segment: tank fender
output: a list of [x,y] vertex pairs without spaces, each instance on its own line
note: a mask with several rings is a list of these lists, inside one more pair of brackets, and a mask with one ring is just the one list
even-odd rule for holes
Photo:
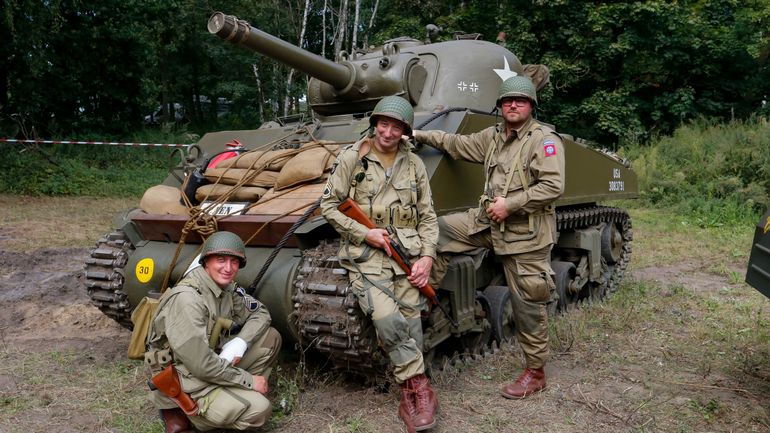
[[332,239],[337,238],[340,236],[324,217],[319,215],[308,219],[308,220],[297,228],[294,233],[297,238],[300,249],[305,249],[317,246],[319,240],[326,239]]

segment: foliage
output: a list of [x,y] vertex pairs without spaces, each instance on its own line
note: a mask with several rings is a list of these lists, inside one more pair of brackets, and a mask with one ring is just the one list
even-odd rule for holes
[[[353,18],[341,22],[343,0],[312,0],[302,47],[333,59],[333,47],[341,27],[345,27],[343,49],[350,51],[402,35],[424,40],[426,23],[441,25],[446,40],[456,31],[477,32],[492,41],[505,31],[504,44],[528,64],[545,63],[551,70],[551,86],[544,91],[538,116],[569,133],[604,143],[645,143],[656,136],[673,132],[681,123],[701,117],[725,120],[744,119],[763,111],[760,101],[768,99],[770,74],[767,63],[770,52],[770,0],[603,1],[553,0],[443,0],[364,0],[347,2],[349,17],[360,6],[359,26],[353,29]],[[211,12],[221,10],[247,20],[257,27],[291,43],[299,44],[305,0],[228,1],[210,0],[61,0],[45,2],[10,0],[0,5],[0,60],[0,135],[53,138],[88,134],[128,135],[141,127],[144,116],[162,104],[184,103],[190,122],[179,127],[198,133],[213,129],[252,128],[283,113],[287,94],[293,110],[300,110],[306,81],[298,76],[288,85],[289,68],[264,56],[232,47],[207,33],[205,24]],[[219,98],[232,103],[228,116],[216,115]],[[201,103],[203,96],[215,103]],[[351,46],[354,33],[358,47]]]
[[5,193],[40,195],[82,195],[102,197],[139,197],[150,186],[160,183],[166,176],[168,171],[170,148],[143,148],[88,145],[31,145],[21,146],[13,144],[0,143],[0,150],[4,155],[5,166],[0,181],[0,192]]
[[705,225],[719,224],[726,220],[754,220],[755,212],[762,211],[770,204],[770,139],[770,123],[764,117],[745,121],[734,121],[727,124],[720,124],[702,119],[691,122],[677,129],[672,136],[661,138],[649,146],[628,146],[625,151],[639,177],[641,196],[646,204],[662,207],[672,207],[683,213],[692,214]]

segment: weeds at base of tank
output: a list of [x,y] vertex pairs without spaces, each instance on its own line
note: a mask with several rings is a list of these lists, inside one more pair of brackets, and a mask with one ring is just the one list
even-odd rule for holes
[[301,381],[304,374],[304,367],[301,362],[296,369],[292,371],[288,371],[279,365],[274,368],[274,375],[276,382],[275,389],[275,396],[272,397],[273,403],[273,410],[269,423],[272,428],[279,425],[297,408]]

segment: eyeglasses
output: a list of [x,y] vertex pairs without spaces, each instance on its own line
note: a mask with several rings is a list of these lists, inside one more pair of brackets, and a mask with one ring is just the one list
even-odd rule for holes
[[529,100],[525,98],[506,98],[501,101],[501,106],[510,106],[514,105],[518,107],[522,107],[526,106],[529,102]]

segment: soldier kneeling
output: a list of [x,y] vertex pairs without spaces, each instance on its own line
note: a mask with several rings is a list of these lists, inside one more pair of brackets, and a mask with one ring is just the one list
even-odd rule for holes
[[217,232],[210,236],[203,245],[199,262],[202,266],[194,268],[174,287],[166,291],[162,296],[148,333],[148,349],[144,359],[152,374],[150,399],[160,411],[167,433],[191,432],[191,423],[198,430],[226,429],[245,430],[262,426],[271,415],[271,404],[265,396],[268,390],[267,380],[281,345],[281,335],[270,325],[271,317],[264,305],[244,292],[234,281],[239,270],[246,265],[245,245],[237,235],[229,232]]

